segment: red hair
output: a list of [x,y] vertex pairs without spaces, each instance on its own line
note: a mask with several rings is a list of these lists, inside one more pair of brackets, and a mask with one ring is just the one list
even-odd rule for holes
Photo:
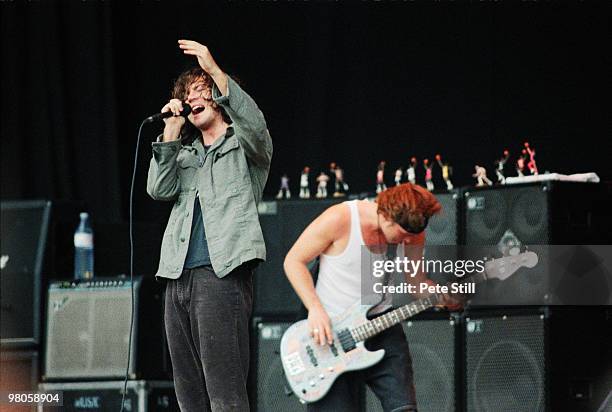
[[377,203],[378,207],[377,212],[383,215],[386,219],[390,219],[404,228],[408,227],[417,229],[425,227],[429,218],[435,214],[440,212],[442,208],[435,196],[424,188],[420,186],[409,183],[406,183],[390,188],[380,193],[377,198]]

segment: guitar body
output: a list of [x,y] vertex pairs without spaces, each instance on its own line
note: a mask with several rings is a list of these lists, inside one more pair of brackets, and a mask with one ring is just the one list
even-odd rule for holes
[[349,371],[365,369],[379,362],[384,356],[385,350],[370,351],[365,348],[363,342],[358,342],[352,350],[345,352],[339,342],[338,333],[343,330],[354,328],[368,321],[367,314],[372,306],[361,305],[359,301],[338,317],[331,319],[334,338],[334,342],[331,346],[327,344],[322,346],[315,343],[311,335],[311,331],[306,320],[299,321],[287,329],[282,337],[280,350],[282,363],[288,383],[295,394],[304,402],[309,403],[317,401],[325,396],[335,381],[341,374]]

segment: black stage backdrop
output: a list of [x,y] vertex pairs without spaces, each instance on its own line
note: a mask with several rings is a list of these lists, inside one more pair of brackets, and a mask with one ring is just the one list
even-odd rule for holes
[[[610,7],[607,2],[446,2],[416,3],[408,2],[345,4],[313,2],[187,3],[165,1],[111,2],[1,2],[2,146],[2,199],[29,198],[59,198],[86,201],[96,222],[127,220],[129,187],[138,125],[143,118],[160,110],[167,99],[172,79],[195,60],[181,54],[175,40],[186,37],[207,44],[222,68],[237,75],[264,111],[274,142],[274,157],[266,194],[275,194],[281,174],[287,173],[296,188],[303,165],[310,165],[315,175],[333,160],[343,166],[352,192],[373,191],[377,162],[387,160],[389,183],[397,166],[406,166],[411,156],[432,158],[438,152],[453,164],[456,184],[471,184],[474,164],[486,165],[492,178],[494,161],[506,147],[515,156],[526,139],[536,148],[540,169],[563,173],[595,171],[604,179],[611,179],[610,152]],[[146,172],[150,156],[150,142],[161,129],[161,125],[144,127],[135,197],[135,220],[163,222],[169,209],[145,195]]]

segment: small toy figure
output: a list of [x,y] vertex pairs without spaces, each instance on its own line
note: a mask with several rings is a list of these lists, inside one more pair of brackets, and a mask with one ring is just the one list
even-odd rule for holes
[[299,197],[303,199],[309,199],[310,197],[309,182],[309,175],[310,169],[307,165],[303,170],[301,174],[300,181],[300,190]]
[[503,152],[503,157],[495,161],[497,180],[497,183],[503,185],[505,184],[504,166],[507,161],[509,157],[509,152],[506,148]]
[[454,187],[450,179],[450,177],[452,173],[452,168],[448,163],[444,163],[442,162],[440,154],[437,154],[436,157],[435,157],[438,163],[442,170],[442,176],[447,186],[447,190],[451,191]]
[[385,161],[381,161],[378,166],[376,177],[376,184],[377,182],[376,192],[377,194],[387,189],[387,188],[384,181],[384,170],[386,163]]
[[403,171],[401,167],[398,167],[395,172],[395,176],[394,178],[395,184],[396,186],[400,184],[401,184],[401,180],[403,175]]
[[327,183],[329,180],[329,176],[322,171],[316,180],[318,182],[316,198],[326,198],[327,196]]
[[289,179],[285,173],[281,178],[281,185],[278,193],[276,197],[276,199],[281,199],[284,197],[290,200],[291,196],[291,195],[289,187]]
[[488,179],[486,174],[486,170],[485,168],[478,165],[476,165],[475,168],[475,172],[472,176],[476,178],[477,178],[477,185],[475,186],[482,186],[486,185],[490,186],[492,185],[492,181]]
[[344,178],[343,169],[339,167],[336,163],[332,162],[330,166],[330,170],[334,173],[335,180],[334,185],[335,190],[333,196],[336,197],[341,197],[345,196],[348,191],[348,183],[344,182]]
[[334,187],[336,186],[335,181],[336,180],[335,175],[336,164],[335,162],[331,162],[329,166],[329,173],[328,175],[330,179],[328,182],[328,185],[332,186],[332,182],[334,183]]
[[417,164],[417,160],[414,156],[410,160],[410,164],[406,171],[407,178],[410,183],[415,184],[416,182],[416,176],[415,169]]
[[434,189],[433,178],[432,173],[433,163],[431,165],[426,157],[423,162],[423,165],[425,169],[425,177],[426,187],[428,191],[433,191]]
[[524,146],[526,151],[529,156],[530,160],[527,164],[527,166],[530,171],[532,175],[538,175],[538,171],[535,159],[535,155],[536,153],[535,149],[530,148],[529,143],[525,141]]
[[523,149],[520,156],[518,158],[516,162],[516,164],[517,176],[521,177],[525,175],[523,172],[525,167],[525,163],[527,156],[527,150]]

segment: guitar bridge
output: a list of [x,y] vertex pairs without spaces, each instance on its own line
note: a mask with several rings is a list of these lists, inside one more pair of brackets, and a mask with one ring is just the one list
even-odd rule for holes
[[356,343],[349,329],[344,329],[338,333],[338,339],[341,345],[344,352],[348,352],[356,348]]

